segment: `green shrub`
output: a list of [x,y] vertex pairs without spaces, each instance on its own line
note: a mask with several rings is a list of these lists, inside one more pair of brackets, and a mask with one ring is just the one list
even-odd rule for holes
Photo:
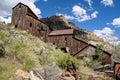
[[81,60],[76,59],[76,58],[71,56],[70,54],[64,54],[66,53],[59,55],[57,58],[56,62],[59,67],[63,69],[64,69],[68,68],[66,67],[69,66],[73,63],[77,69],[80,65],[81,64]]
[[5,54],[5,50],[3,41],[0,40],[0,57],[4,56]]
[[29,70],[33,68],[34,66],[35,68],[35,64],[34,60],[33,60],[28,56],[30,55],[25,55],[24,58],[23,62],[24,61],[23,63],[24,65],[23,69],[25,70]]
[[27,48],[26,44],[22,43],[22,42],[16,39],[14,39],[14,43],[10,44],[11,48],[10,46],[10,54],[7,55],[10,56],[15,56],[15,57],[20,54],[26,54],[23,52],[25,52]]
[[16,69],[20,68],[20,65],[16,64],[18,63],[14,64],[12,63],[12,59],[2,58],[0,60],[0,80],[9,80],[10,77],[13,76],[16,70]]
[[99,45],[97,44],[96,46],[97,48],[95,52],[96,55],[98,55],[97,61],[100,62],[102,63],[100,64],[105,64],[105,60],[104,60],[106,56],[107,55],[103,53],[103,45]]
[[101,62],[97,60],[93,60],[92,56],[86,54],[83,59],[84,65],[85,65],[93,69],[101,65]]
[[0,38],[4,43],[4,45],[7,45],[9,40],[9,38],[5,36],[8,36],[4,34],[6,33],[2,31],[0,31]]

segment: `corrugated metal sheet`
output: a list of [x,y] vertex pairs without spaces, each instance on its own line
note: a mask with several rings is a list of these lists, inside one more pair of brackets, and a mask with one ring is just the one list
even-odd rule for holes
[[73,34],[74,30],[75,29],[66,29],[64,30],[59,30],[53,31],[48,35],[67,35],[65,34],[69,35],[67,34]]

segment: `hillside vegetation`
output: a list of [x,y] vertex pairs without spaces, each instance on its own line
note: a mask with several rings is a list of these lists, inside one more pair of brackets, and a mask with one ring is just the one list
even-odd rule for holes
[[[60,50],[59,49],[56,49],[56,47],[50,44],[46,44],[43,42],[39,40],[40,39],[33,36],[30,34],[27,33],[26,31],[20,31],[20,30],[14,29],[11,26],[9,26],[3,23],[0,23],[0,44],[4,48],[5,51],[4,54],[2,55],[2,52],[0,52],[1,56],[0,56],[0,80],[7,80],[11,78],[14,78],[12,77],[15,74],[15,72],[17,69],[21,69],[29,72],[30,70],[39,70],[39,69],[42,69],[43,70],[42,68],[45,68],[45,66],[51,66],[51,67],[47,67],[47,68],[50,68],[50,70],[53,70],[53,73],[48,74],[51,75],[51,78],[52,78],[52,77],[55,79],[46,79],[46,80],[56,80],[56,77],[58,77],[58,75],[57,74],[60,74],[61,72],[59,72],[61,69],[58,66],[60,66],[60,65],[65,65],[66,66],[67,64],[66,64],[66,61],[67,59],[72,60],[76,64],[76,67],[77,65],[80,65],[80,61],[75,58],[73,58],[72,56],[69,55],[69,54],[66,54]],[[56,77],[53,77],[53,75],[55,76],[55,75],[57,75]],[[50,74],[53,74],[53,75]]]
[[[88,76],[91,75],[102,77],[103,77],[103,73],[97,73],[95,72],[91,69],[86,66],[83,65],[85,65],[83,60],[79,60],[69,55],[69,52],[68,54],[61,51],[61,50],[50,44],[47,44],[41,41],[40,40],[40,39],[29,34],[25,31],[20,31],[22,30],[15,29],[11,26],[9,26],[3,23],[0,23],[0,80],[30,80],[30,78],[28,74],[29,73],[34,70],[34,74],[40,73],[44,80],[64,80],[59,78],[62,76],[60,75],[64,74],[67,67],[72,61],[76,67],[80,77],[79,76],[80,80],[87,80]],[[25,79],[19,79],[22,78],[18,75],[18,71],[19,71],[21,70],[25,71],[26,76]],[[37,79],[35,80],[39,80],[41,79]]]

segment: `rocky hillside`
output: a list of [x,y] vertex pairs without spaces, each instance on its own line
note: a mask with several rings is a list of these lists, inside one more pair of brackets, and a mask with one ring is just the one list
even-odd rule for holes
[[67,21],[64,16],[52,16],[49,18],[42,18],[41,21],[42,21],[49,26],[54,30],[56,30],[67,29],[72,28],[76,30],[75,33],[78,37],[82,38],[87,41],[100,41],[100,42],[104,40],[102,39],[99,37],[98,37],[94,34],[93,33],[86,30],[81,29],[76,26],[75,25],[74,23],[70,22]]

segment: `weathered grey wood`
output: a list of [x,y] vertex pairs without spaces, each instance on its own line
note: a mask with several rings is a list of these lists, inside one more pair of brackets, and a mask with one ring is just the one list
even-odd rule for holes
[[46,24],[42,23],[38,18],[28,6],[21,3],[17,4],[12,10],[12,19],[11,24],[15,26],[15,28],[17,28],[28,31],[30,33],[35,36],[39,37],[41,40],[46,42],[47,40],[47,32],[49,28]]
[[30,71],[30,80],[34,80],[35,76],[34,77],[33,71]]
[[44,79],[41,75],[40,73],[36,72],[37,76],[38,75],[41,80],[45,80]]

